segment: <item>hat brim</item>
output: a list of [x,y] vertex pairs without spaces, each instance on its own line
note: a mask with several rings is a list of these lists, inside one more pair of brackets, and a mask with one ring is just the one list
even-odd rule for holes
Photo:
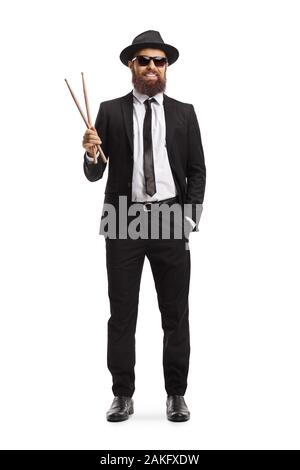
[[165,52],[168,59],[168,65],[172,64],[178,59],[179,55],[179,51],[174,47],[170,45],[164,43],[164,44],[152,42],[143,43],[131,45],[125,48],[120,54],[120,60],[124,65],[128,66],[128,61],[134,57],[134,53],[142,49],[147,48],[152,48],[162,50]]

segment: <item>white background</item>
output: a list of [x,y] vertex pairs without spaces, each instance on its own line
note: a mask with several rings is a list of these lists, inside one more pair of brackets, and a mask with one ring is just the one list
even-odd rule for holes
[[[0,446],[7,449],[299,449],[300,390],[299,375],[299,202],[300,141],[299,136],[299,18],[297,1],[155,1],[145,3],[138,1],[12,1],[0,3],[1,73],[0,101],[1,117],[1,217]],[[190,299],[191,357],[188,387],[185,397],[192,416],[188,423],[172,423],[166,420],[162,359],[162,330],[153,279],[146,259],[142,280],[136,340],[136,369],[135,414],[126,422],[109,424],[104,416],[112,401],[111,377],[106,365],[107,322],[109,317],[104,238],[98,235],[106,177],[92,184],[84,177],[82,137],[86,129],[63,79],[67,78],[83,106],[81,71],[85,73],[93,119],[101,101],[123,96],[132,89],[130,70],[119,61],[119,54],[138,34],[148,29],[159,30],[165,42],[179,48],[180,59],[168,69],[166,94],[194,105],[200,126],[207,167],[207,186],[199,233],[190,234],[192,265]]]

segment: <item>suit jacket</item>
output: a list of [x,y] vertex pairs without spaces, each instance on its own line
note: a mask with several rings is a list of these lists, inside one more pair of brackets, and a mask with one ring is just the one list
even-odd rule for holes
[[[206,177],[206,169],[199,126],[193,105],[181,102],[164,94],[163,104],[165,113],[166,129],[166,144],[169,161],[180,204],[191,204],[192,212],[188,215],[195,221],[196,225],[193,231],[199,231],[198,226],[200,218],[205,191]],[[108,160],[108,176],[105,191],[104,204],[109,203],[117,205],[118,197],[125,194],[130,202],[131,200],[133,165],[133,91],[122,97],[102,102],[99,108],[95,123],[95,127],[102,142],[101,146]],[[97,164],[88,161],[84,156],[83,166],[85,175],[89,181],[96,181],[102,178],[107,165],[99,156]]]

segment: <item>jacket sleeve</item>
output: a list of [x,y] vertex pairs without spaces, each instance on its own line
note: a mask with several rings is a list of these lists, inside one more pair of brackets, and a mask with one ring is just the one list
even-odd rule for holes
[[206,169],[203,149],[200,130],[196,114],[193,105],[190,105],[190,113],[188,125],[188,152],[186,176],[187,178],[187,190],[185,204],[191,205],[190,206],[191,211],[188,213],[196,224],[193,231],[199,231],[198,226],[202,212],[206,181]]
[[[96,181],[102,178],[104,172],[107,165],[102,159],[99,154],[96,165],[93,161],[88,160],[87,156],[85,151],[83,158],[83,167],[84,173],[87,179],[92,182]],[[103,103],[101,103],[99,109],[94,126],[102,142],[101,147],[107,159],[108,159],[107,150],[107,129],[108,131],[107,118],[104,109]]]

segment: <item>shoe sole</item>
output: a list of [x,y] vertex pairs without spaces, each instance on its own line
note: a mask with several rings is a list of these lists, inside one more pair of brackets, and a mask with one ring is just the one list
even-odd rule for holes
[[190,418],[190,416],[184,417],[171,417],[167,416],[167,419],[173,422],[184,422],[189,420]]

